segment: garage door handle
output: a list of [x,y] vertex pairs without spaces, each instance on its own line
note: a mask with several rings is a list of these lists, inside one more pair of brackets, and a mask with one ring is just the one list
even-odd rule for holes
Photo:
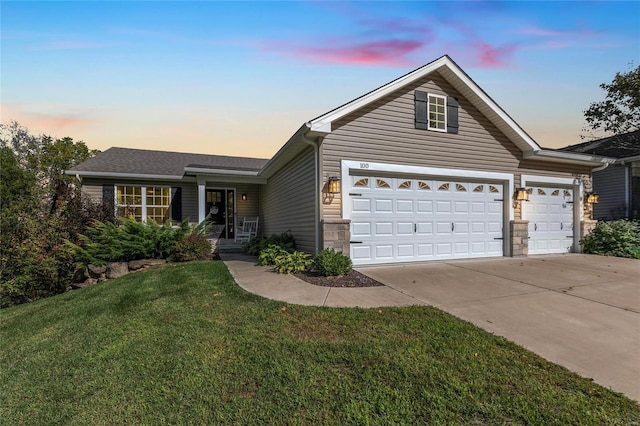
[[454,223],[452,223],[451,227],[451,231],[454,231]]
[[563,230],[563,223],[561,223],[561,230]]
[[414,223],[414,233],[418,232],[417,231],[417,224]]
[[537,231],[537,224],[534,224],[534,231]]

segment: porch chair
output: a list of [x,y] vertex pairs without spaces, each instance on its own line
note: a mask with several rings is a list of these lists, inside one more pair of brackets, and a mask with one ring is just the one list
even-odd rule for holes
[[258,223],[259,217],[256,216],[254,220],[245,217],[243,220],[242,225],[236,229],[235,240],[240,242],[247,241],[251,238],[257,236],[258,227]]

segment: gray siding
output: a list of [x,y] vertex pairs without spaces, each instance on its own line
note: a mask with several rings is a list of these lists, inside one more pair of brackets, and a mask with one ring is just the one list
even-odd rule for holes
[[[332,175],[340,176],[341,160],[373,162],[508,173],[514,173],[517,186],[521,174],[530,174],[569,177],[574,173],[588,174],[590,168],[527,160],[523,160],[521,151],[483,115],[465,99],[438,73],[433,73],[416,82],[393,93],[347,116],[333,124],[332,133],[325,137],[321,145],[322,171],[323,180]],[[414,90],[457,97],[459,101],[459,134],[414,129]],[[322,215],[325,219],[341,217],[341,197],[335,197],[332,201],[322,203]]]
[[628,172],[627,167],[620,165],[612,165],[603,170],[593,174],[593,189],[599,196],[599,203],[594,206],[594,219],[610,220],[623,218],[627,217],[629,208],[628,203],[625,198],[625,177]]
[[293,160],[273,175],[262,188],[261,195],[261,204],[260,208],[264,226],[263,235],[268,236],[272,234],[278,234],[289,231],[294,235],[298,249],[310,253],[315,253],[315,200],[314,153],[313,148],[309,147]]
[[[102,201],[102,185],[105,183],[117,185],[144,185],[148,186],[155,185],[161,186],[182,187],[182,218],[194,223],[198,221],[198,190],[197,183],[193,182],[156,182],[133,180],[94,179],[84,178],[82,184],[82,193],[97,201]],[[207,188],[215,188],[234,189],[236,192],[236,214],[237,220],[249,215],[254,217],[259,215],[260,199],[260,186],[255,184],[242,184],[207,182]],[[247,198],[246,202],[241,200],[241,193],[247,193]]]

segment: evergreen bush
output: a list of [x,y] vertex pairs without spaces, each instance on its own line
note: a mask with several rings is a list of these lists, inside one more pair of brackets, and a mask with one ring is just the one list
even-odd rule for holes
[[599,222],[593,231],[582,239],[583,249],[584,253],[621,257],[640,259],[640,229],[637,223],[627,220],[617,220],[609,222]]
[[148,223],[137,222],[133,219],[122,219],[120,226],[110,222],[95,221],[87,230],[86,235],[79,235],[79,244],[67,242],[67,246],[75,256],[77,260],[83,263],[104,264],[111,262],[120,262],[147,258],[162,259],[170,258],[173,254],[176,242],[181,240],[188,235],[190,228],[188,222],[184,221],[177,227],[172,227],[169,223],[159,225],[152,221]]

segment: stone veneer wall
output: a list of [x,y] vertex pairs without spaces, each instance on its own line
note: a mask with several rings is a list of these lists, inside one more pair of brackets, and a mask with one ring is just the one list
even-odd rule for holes
[[322,222],[322,226],[323,248],[331,248],[348,256],[350,252],[350,220],[346,219],[324,219]]
[[511,245],[511,256],[513,257],[528,256],[528,226],[529,220],[518,220],[520,219],[510,221]]

